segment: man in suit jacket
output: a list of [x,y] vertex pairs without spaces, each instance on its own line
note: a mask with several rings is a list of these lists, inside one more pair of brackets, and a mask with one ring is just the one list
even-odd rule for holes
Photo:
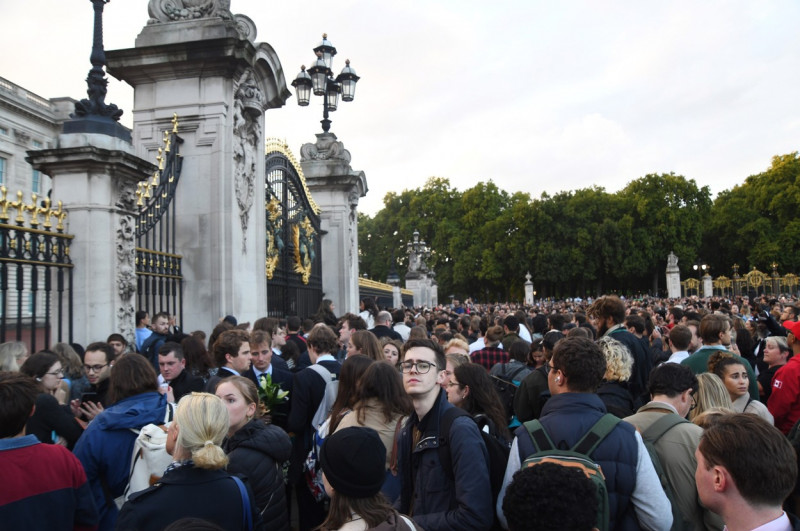
[[176,403],[185,395],[194,391],[199,392],[204,390],[204,382],[200,377],[194,376],[185,370],[185,360],[182,347],[179,343],[171,342],[166,342],[159,348],[158,355],[160,372],[172,393],[171,402]]
[[383,337],[388,337],[391,339],[402,341],[402,336],[397,332],[391,328],[392,322],[392,315],[387,311],[382,311],[378,313],[376,320],[376,326],[370,330],[379,340]]
[[[294,374],[292,388],[292,403],[287,425],[288,431],[295,433],[289,471],[289,480],[295,487],[298,505],[299,522],[301,531],[310,530],[320,525],[325,517],[324,505],[315,501],[303,478],[302,465],[311,449],[314,432],[312,420],[325,394],[326,381],[313,367],[307,367]],[[317,364],[329,371],[333,378],[338,378],[341,366],[331,353],[336,351],[338,344],[336,335],[325,324],[318,324],[310,333],[308,339],[308,351],[312,365]]]
[[278,356],[273,355],[271,336],[267,331],[257,330],[250,335],[250,345],[252,360],[252,366],[243,375],[252,380],[258,388],[262,375],[269,375],[273,384],[279,384],[282,390],[290,392],[286,402],[275,407],[271,413],[273,424],[285,429],[290,409],[290,401],[292,397],[292,372],[286,367],[286,362]]
[[221,380],[235,375],[242,376],[251,366],[251,357],[249,339],[249,334],[242,330],[234,329],[223,332],[216,341],[213,348],[213,354],[218,370],[217,374],[211,377],[208,382],[205,390],[213,394]]

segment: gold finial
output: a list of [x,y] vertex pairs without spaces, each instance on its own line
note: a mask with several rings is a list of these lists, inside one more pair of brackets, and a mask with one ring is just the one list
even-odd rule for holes
[[178,126],[179,122],[178,121],[178,116],[176,112],[175,114],[174,112],[172,121],[173,127],[172,132],[177,134],[178,130]]
[[1,194],[0,203],[0,221],[7,222],[9,218],[8,209],[10,205],[7,199],[7,188],[4,186],[0,186],[0,196]]
[[18,199],[10,204],[11,208],[17,209],[17,215],[14,221],[19,225],[24,224],[24,218],[23,214],[24,210],[24,204],[22,200],[23,194],[22,190],[18,190],[16,195]]
[[32,203],[23,206],[23,210],[30,212],[31,214],[29,221],[30,226],[33,228],[37,228],[39,224],[38,220],[37,211],[38,213],[37,199],[38,197],[36,193],[32,193]]
[[322,36],[323,39],[327,39],[327,33],[323,33]]

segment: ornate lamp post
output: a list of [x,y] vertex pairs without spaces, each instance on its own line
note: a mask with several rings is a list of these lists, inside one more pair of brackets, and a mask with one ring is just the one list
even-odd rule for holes
[[702,280],[703,274],[708,270],[708,265],[702,262],[699,258],[698,261],[693,265],[693,269],[697,272],[698,278],[699,283],[698,284],[697,296],[700,297],[701,292]]
[[346,66],[336,78],[332,78],[332,60],[338,51],[327,38],[327,34],[323,34],[322,41],[314,50],[317,56],[313,66],[306,71],[305,66],[301,66],[301,71],[291,83],[296,89],[298,106],[308,106],[312,89],[315,96],[323,96],[323,120],[321,120],[322,128],[325,133],[329,132],[330,127],[329,112],[337,111],[340,94],[344,102],[353,102],[356,84],[360,78],[350,65],[350,61],[346,59]]

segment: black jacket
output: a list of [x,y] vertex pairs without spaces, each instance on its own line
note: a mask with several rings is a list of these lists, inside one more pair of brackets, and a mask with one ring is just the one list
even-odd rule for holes
[[281,531],[289,531],[289,522],[282,464],[289,459],[291,452],[291,441],[286,432],[277,426],[264,424],[262,421],[253,419],[241,428],[223,443],[223,448],[229,456],[229,463],[227,469],[229,473],[247,477],[254,492],[258,509],[268,530]]
[[169,382],[170,387],[172,387],[174,399],[176,403],[184,396],[193,392],[203,392],[205,385],[201,377],[192,375],[189,371],[184,369],[178,377]]
[[61,406],[53,395],[46,393],[40,393],[36,398],[34,414],[28,420],[26,424],[26,433],[35,435],[43,443],[53,443],[52,433],[62,437],[67,441],[67,447],[71,450],[83,431],[81,426],[69,411],[68,406]]
[[[239,489],[228,473],[223,470],[211,470],[185,465],[169,471],[152,487],[133,494],[121,509],[116,524],[116,531],[160,531],[175,521],[187,517],[201,518],[215,523],[228,531],[247,530],[244,518],[242,497]],[[254,526],[255,530],[265,530],[264,525],[254,502],[254,494],[245,479]]]
[[[286,365],[285,361],[282,360],[282,366],[272,362],[272,372],[271,379],[274,384],[279,384],[282,390],[289,391],[288,400],[281,404],[275,407],[274,411],[271,412],[272,419],[272,423],[283,429],[287,429],[288,416],[290,411],[292,395],[293,374]],[[255,383],[257,387],[261,384],[256,378],[253,366],[242,375]],[[272,360],[280,359],[278,355],[273,354]]]

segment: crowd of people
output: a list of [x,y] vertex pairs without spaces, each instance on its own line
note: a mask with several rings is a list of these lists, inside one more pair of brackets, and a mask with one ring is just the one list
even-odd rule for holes
[[[0,483],[0,522],[12,529],[326,530],[719,529],[800,529],[796,518],[798,422],[800,418],[800,307],[793,297],[648,299],[626,300],[613,295],[586,300],[542,301],[535,305],[459,302],[435,308],[382,309],[366,297],[357,311],[337,317],[333,303],[325,299],[313,316],[263,317],[249,324],[227,315],[207,331],[183,332],[170,314],[139,312],[133,342],[116,333],[86,346],[60,343],[31,355],[22,341],[0,344],[0,465],[7,480]],[[141,486],[133,472],[153,455],[167,458]]]

